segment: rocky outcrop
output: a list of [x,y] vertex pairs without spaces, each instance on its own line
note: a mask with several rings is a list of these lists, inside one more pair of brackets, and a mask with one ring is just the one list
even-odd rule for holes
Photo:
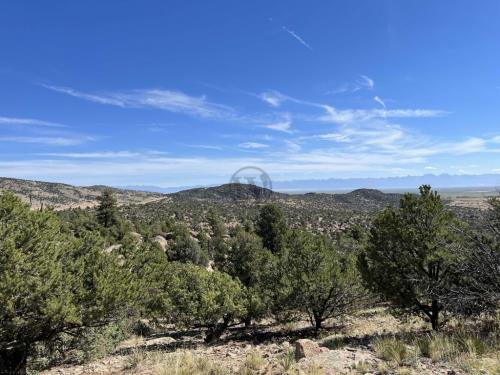
[[155,242],[159,244],[163,251],[166,251],[168,244],[168,242],[166,238],[160,235],[157,235],[154,239]]

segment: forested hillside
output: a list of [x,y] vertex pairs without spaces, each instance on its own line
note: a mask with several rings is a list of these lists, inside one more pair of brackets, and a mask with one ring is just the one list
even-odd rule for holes
[[[73,209],[56,212],[49,209],[32,209],[9,191],[0,195],[0,374],[36,373],[43,370],[45,374],[88,373],[102,357],[97,373],[164,374],[254,374],[399,373],[441,373],[439,368],[459,374],[499,373],[495,363],[500,347],[498,312],[500,298],[499,199],[490,199],[488,210],[480,212],[486,225],[478,229],[459,218],[429,186],[421,186],[419,194],[391,195],[365,189],[342,195],[311,194],[290,196],[239,185],[227,185],[217,188],[199,189],[173,194],[155,203],[120,207],[113,190],[103,190],[95,209]],[[352,220],[345,226],[335,224],[336,216]]]

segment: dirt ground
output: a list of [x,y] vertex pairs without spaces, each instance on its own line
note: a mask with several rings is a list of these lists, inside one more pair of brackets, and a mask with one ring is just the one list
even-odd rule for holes
[[[197,330],[185,331],[167,331],[147,337],[133,337],[121,343],[114,353],[102,359],[83,365],[57,367],[42,372],[41,375],[112,374],[139,374],[143,375],[190,374],[208,375],[231,374],[382,374],[433,374],[437,375],[496,374],[498,356],[486,356],[476,359],[479,363],[473,373],[456,363],[436,361],[419,356],[405,364],[382,359],[374,348],[374,343],[385,337],[396,337],[406,334],[425,334],[428,328],[425,323],[418,320],[402,322],[392,317],[383,307],[363,311],[352,317],[343,320],[327,322],[326,328],[317,334],[309,328],[306,322],[300,322],[284,325],[263,324],[247,330],[241,327],[233,327],[218,344],[207,346],[203,341],[203,333]],[[294,343],[301,338],[309,338],[320,346],[320,353],[296,360],[295,356]]]

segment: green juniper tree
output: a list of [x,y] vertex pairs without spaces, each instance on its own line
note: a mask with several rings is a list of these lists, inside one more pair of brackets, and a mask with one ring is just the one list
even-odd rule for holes
[[489,208],[485,213],[486,225],[482,230],[473,232],[464,231],[466,241],[460,249],[460,261],[455,264],[454,271],[457,280],[449,289],[446,295],[447,302],[455,313],[467,317],[487,314],[495,315],[500,307],[500,200],[497,196],[488,200]]
[[240,281],[245,289],[245,303],[247,314],[244,318],[245,325],[249,326],[252,319],[258,319],[263,317],[267,312],[270,301],[270,294],[269,285],[267,284],[266,275],[270,270],[269,268],[272,263],[273,256],[269,250],[263,248],[261,239],[255,234],[247,231],[242,227],[238,227],[229,242],[229,246],[228,255],[222,268],[222,270]]
[[440,316],[446,309],[444,294],[455,278],[453,274],[453,266],[456,260],[456,250],[459,244],[456,230],[459,224],[450,211],[445,208],[438,194],[427,185],[422,185],[418,196],[408,193],[401,200],[399,209],[388,207],[376,218],[371,229],[366,249],[359,258],[359,265],[367,285],[375,292],[379,293],[403,311],[420,314],[430,321],[433,329],[437,330],[440,325]]
[[122,242],[122,246],[117,250],[126,268],[132,273],[134,286],[139,293],[134,300],[133,307],[137,310],[139,314],[150,319],[154,319],[161,318],[169,314],[172,308],[169,296],[165,291],[167,289],[169,270],[169,263],[166,254],[156,241],[148,240],[141,240],[134,236],[129,234],[124,237]]
[[286,237],[288,227],[282,211],[279,207],[273,204],[267,204],[262,206],[259,213],[256,224],[256,232],[262,239],[263,245],[274,254],[279,253],[283,247]]
[[196,265],[173,262],[170,266],[170,277],[165,290],[172,303],[173,309],[170,315],[170,320],[174,323],[186,326],[206,327],[208,330],[204,341],[211,343],[217,340],[235,319],[239,319],[246,315],[243,291],[240,283],[234,280],[228,275],[219,271],[210,272]]
[[289,280],[290,292],[289,302],[291,307],[307,314],[315,329],[320,329],[324,321],[329,318],[342,316],[353,310],[360,301],[363,294],[358,273],[356,269],[353,256],[345,255],[325,238],[303,231],[293,231],[287,242],[287,257],[284,263],[286,274]]
[[172,239],[167,248],[167,254],[170,261],[190,262],[194,264],[206,266],[208,263],[208,254],[191,235],[190,231],[186,226],[177,224],[172,227]]
[[210,238],[208,242],[209,255],[214,262],[216,267],[220,269],[226,260],[228,252],[228,246],[226,242],[227,230],[225,225],[221,217],[214,209],[210,209],[207,215],[207,219],[210,229]]
[[115,319],[128,297],[130,292],[127,287],[130,281],[129,276],[120,266],[115,256],[103,252],[104,245],[99,237],[92,233],[76,238],[63,230],[57,216],[49,210],[37,211],[30,211],[29,207],[11,193],[3,193],[0,197],[0,369],[9,374],[22,374],[26,372],[27,358],[33,345],[38,342],[49,342],[56,339],[60,333],[106,324]]

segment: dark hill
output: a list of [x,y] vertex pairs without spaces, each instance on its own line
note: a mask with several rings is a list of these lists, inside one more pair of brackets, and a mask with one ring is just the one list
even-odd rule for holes
[[230,184],[225,184],[217,187],[197,188],[186,190],[168,195],[175,199],[186,199],[215,201],[234,200],[249,200],[282,198],[287,196],[286,194],[278,193],[271,190],[254,185],[248,184],[243,184],[234,183]]
[[374,189],[358,189],[344,194],[335,194],[335,199],[339,202],[346,204],[359,204],[365,202],[369,202],[372,204],[377,204],[382,206],[389,205],[397,205],[402,197],[402,194],[392,193],[384,193],[378,190]]

